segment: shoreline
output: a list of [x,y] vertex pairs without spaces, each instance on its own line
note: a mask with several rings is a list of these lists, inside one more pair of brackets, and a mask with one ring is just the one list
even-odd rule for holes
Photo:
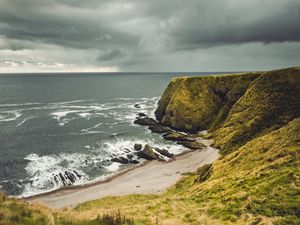
[[122,171],[103,180],[98,181],[82,185],[70,186],[61,188],[51,191],[23,198],[25,200],[31,202],[38,202],[53,208],[57,208],[74,207],[79,204],[88,201],[109,196],[118,196],[132,194],[161,194],[168,188],[176,183],[181,178],[183,173],[192,172],[203,165],[213,162],[219,157],[218,150],[210,146],[212,140],[206,140],[201,138],[200,141],[207,146],[199,150],[195,150],[185,151],[175,156],[174,159],[166,162],[154,161],[146,161],[139,165]]
[[[116,173],[109,175],[103,179],[102,180],[98,180],[83,184],[73,185],[62,187],[52,190],[24,197],[17,197],[17,198],[25,200],[29,200],[40,197],[49,195],[58,192],[66,190],[66,191],[71,190],[78,190],[90,187],[96,186],[102,184],[107,183],[131,171],[147,165],[149,163],[154,162],[150,160],[145,160],[145,161],[139,164],[126,169]],[[170,163],[178,158],[195,151],[195,150],[188,149],[188,150],[182,152],[174,156],[174,159],[170,159],[169,161],[163,161],[160,163],[165,164]],[[14,197],[16,196],[11,196]]]

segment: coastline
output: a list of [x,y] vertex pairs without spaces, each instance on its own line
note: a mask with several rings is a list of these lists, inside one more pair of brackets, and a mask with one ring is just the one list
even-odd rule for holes
[[201,150],[187,151],[183,152],[175,156],[175,159],[167,162],[153,161],[146,161],[139,165],[116,174],[103,180],[88,184],[83,185],[71,186],[62,188],[48,192],[24,198],[26,200],[32,202],[38,202],[54,208],[74,207],[79,204],[88,201],[109,196],[116,196],[132,194],[161,194],[168,188],[176,183],[181,178],[183,173],[192,172],[203,165],[214,161],[219,157],[218,150],[210,146],[211,140],[200,139],[201,142],[207,146]]

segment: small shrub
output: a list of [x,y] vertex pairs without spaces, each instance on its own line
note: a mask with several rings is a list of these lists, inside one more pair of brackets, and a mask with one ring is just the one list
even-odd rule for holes
[[118,212],[110,214],[105,214],[101,216],[99,214],[98,217],[96,219],[97,222],[100,222],[100,224],[107,225],[124,225],[122,224],[130,225],[134,223],[133,220],[133,219],[126,218],[125,215],[122,215],[119,210]]
[[212,172],[212,164],[207,164],[201,167],[197,170],[197,174],[200,176],[194,181],[197,182],[203,182],[205,181],[211,176]]

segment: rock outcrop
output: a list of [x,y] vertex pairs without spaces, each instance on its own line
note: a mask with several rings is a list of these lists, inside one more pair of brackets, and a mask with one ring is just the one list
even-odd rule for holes
[[159,124],[160,123],[155,120],[146,116],[147,117],[143,116],[145,117],[137,117],[134,122],[136,124],[144,126],[154,126]]
[[141,151],[137,152],[137,156],[140,156],[138,157],[143,158],[147,160],[164,160],[160,155],[156,153],[155,149],[153,148],[148,144],[147,144],[143,147],[145,148]]
[[222,149],[222,151],[231,151],[243,145],[253,138],[262,135],[265,131],[270,130],[287,123],[300,115],[300,98],[299,94],[300,84],[300,68],[290,68],[281,70],[266,72],[247,73],[243,74],[202,77],[184,77],[172,79],[162,96],[159,102],[158,107],[155,113],[158,121],[176,130],[195,133],[204,129],[209,130],[210,136],[215,139],[215,146]]

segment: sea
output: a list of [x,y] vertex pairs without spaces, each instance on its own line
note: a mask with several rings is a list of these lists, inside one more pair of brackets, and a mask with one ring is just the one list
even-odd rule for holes
[[[186,149],[172,142],[164,140],[161,135],[152,133],[145,127],[135,125],[133,121],[138,113],[144,113],[155,119],[154,113],[161,95],[168,84],[171,78],[180,76],[207,75],[211,73],[76,73],[49,73],[45,74],[0,74],[0,191],[12,196],[26,197],[50,191],[72,185],[81,185],[95,182],[137,165],[136,161],[141,164],[143,160],[134,155],[135,151],[133,147],[135,143],[146,144],[156,147],[164,148],[175,154],[180,153]],[[111,161],[112,158],[129,155],[135,159],[135,163],[123,164]],[[134,106],[138,103],[138,108]]]

